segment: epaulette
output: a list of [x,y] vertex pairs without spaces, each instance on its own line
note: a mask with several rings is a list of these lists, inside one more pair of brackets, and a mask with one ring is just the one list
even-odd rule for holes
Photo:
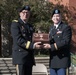
[[14,20],[11,22],[18,22],[18,20]]

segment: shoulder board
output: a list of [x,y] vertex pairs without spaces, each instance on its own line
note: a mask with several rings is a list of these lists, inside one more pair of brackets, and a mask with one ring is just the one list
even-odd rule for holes
[[18,20],[14,20],[11,22],[18,22]]

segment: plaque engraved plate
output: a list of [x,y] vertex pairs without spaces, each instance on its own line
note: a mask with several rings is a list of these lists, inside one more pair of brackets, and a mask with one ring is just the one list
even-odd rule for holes
[[45,43],[49,43],[49,34],[47,33],[33,33],[33,36],[32,41],[35,42],[40,42]]

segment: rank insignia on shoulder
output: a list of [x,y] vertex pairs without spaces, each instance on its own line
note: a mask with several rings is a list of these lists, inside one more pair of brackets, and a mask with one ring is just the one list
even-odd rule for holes
[[14,20],[11,22],[18,22],[18,20]]

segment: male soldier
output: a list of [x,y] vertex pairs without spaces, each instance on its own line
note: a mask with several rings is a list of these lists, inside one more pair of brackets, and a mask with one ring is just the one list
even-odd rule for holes
[[17,65],[16,66],[17,75],[32,75],[32,67],[35,63],[34,58],[34,50],[31,48],[35,47],[37,48],[41,47],[38,45],[37,46],[38,42],[34,44],[32,42],[32,37],[34,30],[33,26],[32,25],[28,23],[28,21],[30,14],[30,7],[28,5],[23,7],[19,10],[19,19],[18,20],[14,20],[11,25],[11,34],[13,38],[13,48],[11,49],[13,49],[12,53],[13,59],[13,64]]
[[50,39],[50,44],[44,44],[44,48],[49,48],[50,52],[50,75],[66,75],[66,67],[67,69],[70,65],[70,45],[72,34],[70,26],[69,26],[62,22],[61,17],[61,15],[60,10],[56,9],[55,8],[52,14],[52,20],[54,24],[51,26],[49,36],[50,34],[51,41]]

